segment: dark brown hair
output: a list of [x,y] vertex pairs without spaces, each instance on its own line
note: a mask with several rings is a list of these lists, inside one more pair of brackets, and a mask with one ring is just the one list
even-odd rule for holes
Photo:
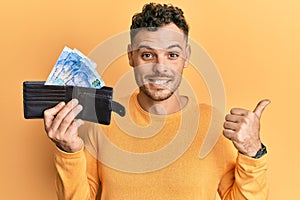
[[132,18],[132,23],[130,29],[130,34],[131,40],[132,42],[134,38],[137,33],[140,29],[146,29],[150,31],[156,31],[157,29],[158,28],[171,23],[172,22],[180,29],[184,32],[185,36],[188,37],[189,27],[185,19],[183,11],[181,9],[170,4],[164,4],[148,3],[150,4],[145,4],[143,7],[142,12],[138,13],[135,14]]

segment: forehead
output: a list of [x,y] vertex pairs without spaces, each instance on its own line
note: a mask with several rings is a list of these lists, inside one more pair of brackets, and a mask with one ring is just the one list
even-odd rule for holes
[[137,49],[141,46],[148,46],[154,49],[167,49],[169,46],[174,45],[178,45],[182,47],[183,48],[186,43],[186,36],[185,36],[183,31],[180,29],[174,24],[169,24],[162,27],[160,27],[156,30],[155,31],[143,29],[139,30],[134,39],[132,42],[132,48]]

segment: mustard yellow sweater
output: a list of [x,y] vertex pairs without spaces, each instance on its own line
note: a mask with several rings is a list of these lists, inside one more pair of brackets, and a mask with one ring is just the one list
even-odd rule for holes
[[[189,101],[188,105],[180,112],[165,116],[150,115],[140,107],[135,93],[128,102],[127,114],[129,118],[119,119],[116,115],[109,126],[102,126],[88,122],[79,130],[85,142],[85,148],[75,153],[65,153],[56,148],[55,157],[55,165],[57,170],[56,185],[59,200],[85,200],[89,199],[116,200],[215,200],[218,193],[222,199],[231,200],[263,200],[267,199],[268,191],[266,177],[266,155],[259,159],[253,159],[236,152],[231,142],[221,136],[211,152],[203,159],[199,159],[199,152],[210,123],[211,107],[204,105],[199,105],[200,115],[197,132],[190,144],[180,141],[175,144],[179,148],[167,149],[166,154],[159,151],[175,143],[174,138],[178,137],[178,130],[184,131],[189,130],[189,127],[194,127],[195,119],[184,120],[187,126],[182,130],[183,115],[197,112],[193,106],[193,102]],[[132,125],[130,121],[134,121],[134,125],[139,128],[133,136],[129,131]],[[156,130],[152,125],[158,123],[160,128]],[[173,158],[168,162],[164,163],[169,157]],[[187,145],[186,150],[181,147]],[[148,157],[143,159],[140,155]],[[128,126],[124,128],[127,122]]]

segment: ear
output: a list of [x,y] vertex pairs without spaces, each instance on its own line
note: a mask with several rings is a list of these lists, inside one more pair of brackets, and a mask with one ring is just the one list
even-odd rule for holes
[[187,46],[185,50],[186,52],[185,51],[186,56],[184,66],[184,68],[187,68],[189,64],[189,61],[191,53],[191,47],[188,43]]
[[133,54],[132,56],[133,52],[131,44],[128,44],[127,51],[128,58],[129,62],[129,65],[133,67]]

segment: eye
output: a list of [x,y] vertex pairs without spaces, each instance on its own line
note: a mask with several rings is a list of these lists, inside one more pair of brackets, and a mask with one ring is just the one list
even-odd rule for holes
[[148,52],[144,52],[146,53],[142,53],[141,57],[145,60],[149,60],[153,58],[153,54]]
[[171,52],[170,54],[169,52],[169,57],[172,59],[176,59],[180,56],[179,55],[178,53]]

